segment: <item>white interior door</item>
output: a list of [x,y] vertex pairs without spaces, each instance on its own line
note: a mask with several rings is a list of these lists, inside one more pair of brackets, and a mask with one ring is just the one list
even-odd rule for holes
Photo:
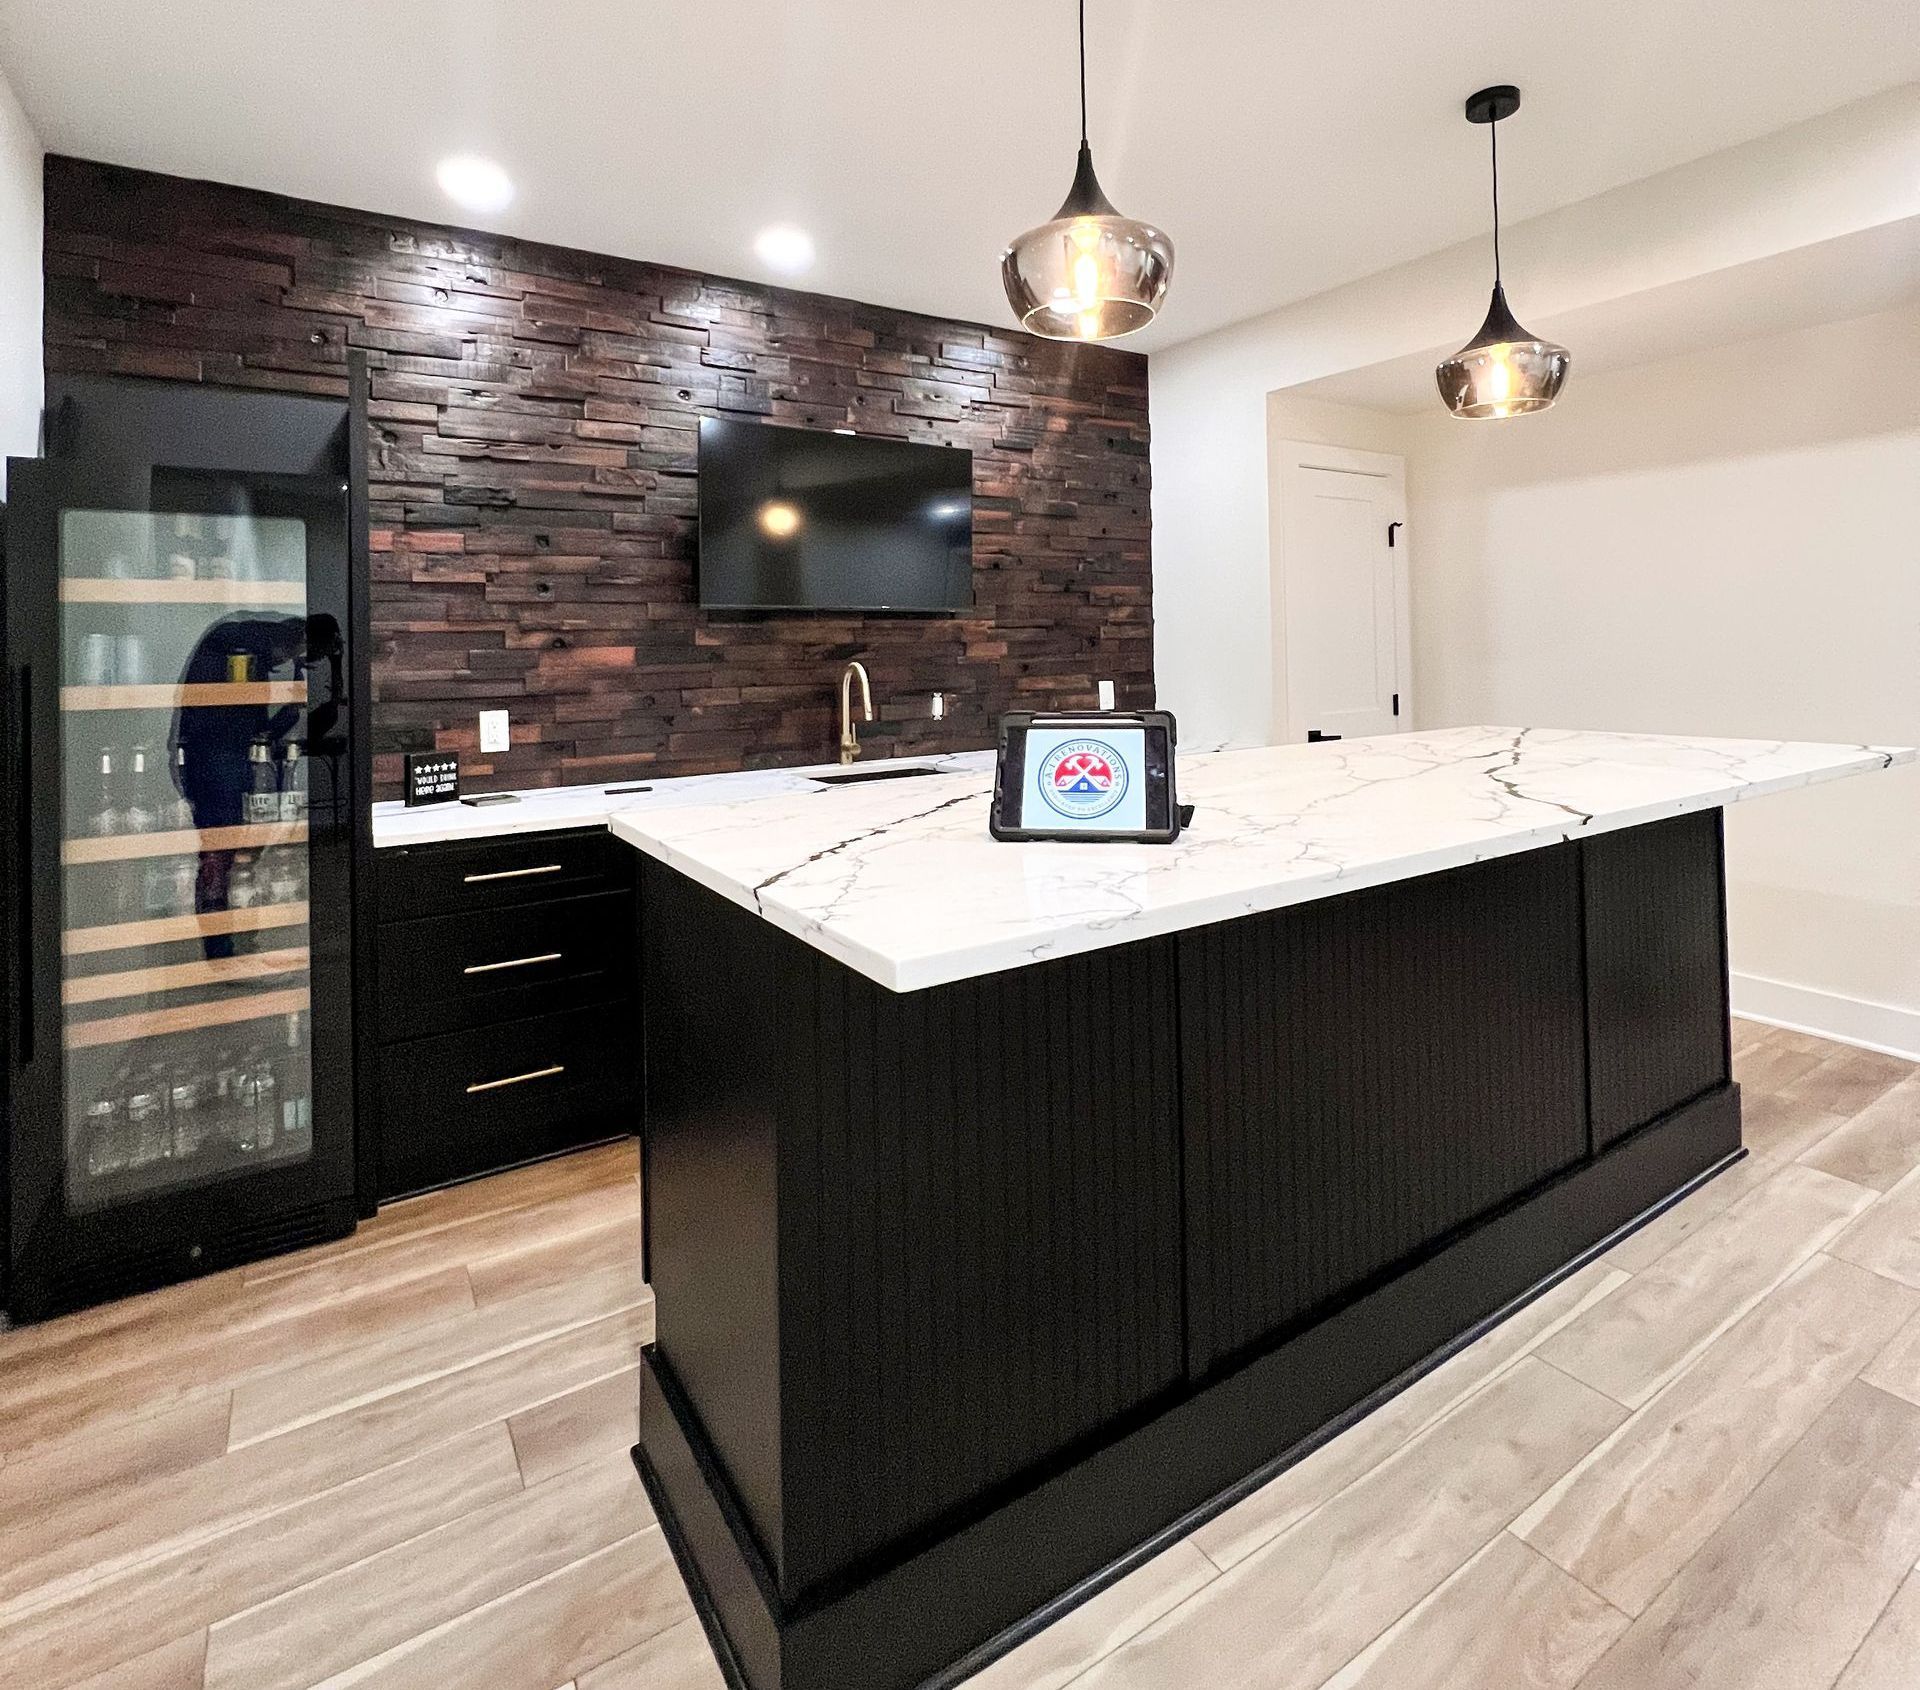
[[1399,732],[1410,719],[1406,666],[1407,628],[1403,461],[1379,454],[1306,447],[1283,468],[1279,611],[1286,680],[1285,739],[1348,738]]

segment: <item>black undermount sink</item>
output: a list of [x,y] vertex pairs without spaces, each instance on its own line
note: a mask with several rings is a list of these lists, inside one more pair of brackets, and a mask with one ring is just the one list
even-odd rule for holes
[[810,780],[829,785],[847,785],[940,774],[944,771],[928,766],[910,766],[897,768],[854,770],[838,773],[809,776]]

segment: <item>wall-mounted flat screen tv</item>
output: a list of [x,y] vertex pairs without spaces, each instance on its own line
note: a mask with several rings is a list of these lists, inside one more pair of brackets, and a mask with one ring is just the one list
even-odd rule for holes
[[700,604],[724,609],[934,612],[967,609],[972,603],[972,454],[960,448],[705,418],[699,427],[697,580]]

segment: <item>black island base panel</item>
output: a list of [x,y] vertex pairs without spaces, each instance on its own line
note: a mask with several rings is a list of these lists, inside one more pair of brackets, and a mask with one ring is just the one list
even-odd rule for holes
[[1741,1152],[1738,1095],[1730,1074],[1721,819],[1717,809],[916,993],[895,994],[651,859],[643,865],[649,1097],[644,1190],[658,1339],[644,1353],[637,1463],[731,1684],[751,1690],[897,1690],[954,1683],[1268,1478]]

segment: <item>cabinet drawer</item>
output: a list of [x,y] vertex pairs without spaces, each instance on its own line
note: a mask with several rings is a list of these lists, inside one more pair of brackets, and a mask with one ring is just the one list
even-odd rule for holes
[[389,1042],[569,1008],[630,992],[637,933],[632,895],[616,892],[531,903],[493,911],[433,917],[382,925],[376,939],[380,1039]]
[[382,1196],[393,1198],[639,1128],[635,1081],[640,1028],[637,1011],[627,1003],[551,1015],[385,1047],[379,1055]]
[[632,851],[601,828],[532,834],[467,843],[459,842],[383,849],[375,853],[380,919],[383,923],[430,915],[498,908],[537,899],[564,897],[631,886],[633,879]]

